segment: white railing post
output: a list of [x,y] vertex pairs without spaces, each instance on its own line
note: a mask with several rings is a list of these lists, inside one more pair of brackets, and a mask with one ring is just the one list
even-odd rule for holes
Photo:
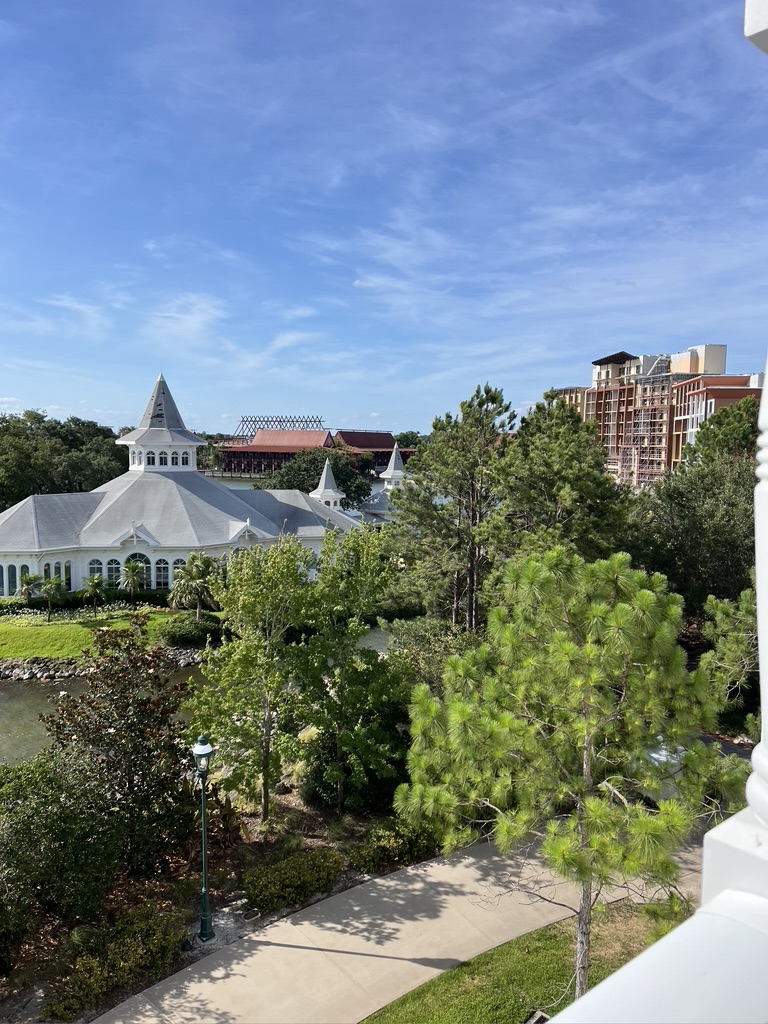
[[747,782],[747,799],[749,806],[764,825],[768,826],[768,614],[768,388],[765,388],[761,400],[758,427],[757,482],[754,501],[755,521],[755,560],[758,639],[762,721],[761,738],[752,755],[753,772]]

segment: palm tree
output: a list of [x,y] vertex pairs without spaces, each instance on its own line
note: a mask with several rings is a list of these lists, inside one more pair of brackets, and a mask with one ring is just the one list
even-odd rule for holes
[[137,593],[146,586],[146,570],[144,564],[129,557],[124,564],[120,572],[118,588],[125,591],[130,595],[131,600],[135,601]]
[[57,575],[43,581],[39,585],[40,593],[47,602],[48,610],[48,621],[50,622],[52,615],[52,604],[61,602],[64,592],[64,588],[61,578]]
[[42,580],[42,576],[26,573],[21,573],[19,580],[19,585],[14,595],[27,605],[30,605],[32,599],[39,591]]
[[97,612],[96,610],[98,601],[104,598],[106,592],[106,588],[104,578],[101,573],[96,573],[84,579],[83,596],[85,600],[92,601],[93,607],[94,618],[96,618]]
[[202,606],[216,607],[210,588],[216,569],[216,560],[203,552],[190,554],[186,565],[175,570],[169,593],[169,601],[173,608],[189,608],[196,605],[196,620],[199,622]]

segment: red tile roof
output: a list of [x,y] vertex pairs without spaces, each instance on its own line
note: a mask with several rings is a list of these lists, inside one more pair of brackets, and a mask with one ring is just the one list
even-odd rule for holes
[[226,450],[237,452],[247,451],[256,452],[295,452],[300,450],[321,447],[331,447],[332,441],[330,432],[326,430],[278,430],[263,429],[256,431],[249,444],[234,444],[221,446]]
[[384,432],[357,430],[337,430],[335,436],[336,440],[352,448],[356,448],[365,451],[391,450],[394,446],[395,441],[393,435],[389,432]]

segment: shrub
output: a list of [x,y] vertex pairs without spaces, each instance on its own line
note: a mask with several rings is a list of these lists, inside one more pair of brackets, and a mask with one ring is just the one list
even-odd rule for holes
[[320,732],[307,738],[304,750],[304,761],[300,776],[299,789],[302,799],[311,806],[337,807],[337,779],[340,770],[344,772],[345,809],[356,812],[386,814],[391,810],[394,793],[398,785],[408,779],[405,762],[408,734],[407,729],[399,729],[404,715],[400,705],[393,704],[379,709],[375,719],[359,731],[361,742],[346,752],[344,764],[339,766],[336,760],[336,738],[333,734]]
[[186,929],[178,916],[159,913],[155,906],[144,906],[131,909],[112,926],[103,925],[100,929],[85,933],[77,928],[77,941],[71,943],[78,951],[64,985],[63,995],[48,1004],[47,1011],[55,1020],[72,1021],[101,1003],[111,990],[134,985],[145,977],[163,972],[178,958],[182,943],[186,937]]
[[0,768],[0,875],[8,884],[12,907],[27,903],[67,918],[95,913],[122,861],[123,826],[112,810],[112,798],[105,785],[99,761],[74,747],[68,751],[55,751],[47,747],[30,761]]
[[21,943],[32,930],[34,919],[31,901],[27,895],[19,888],[10,872],[0,868],[0,976],[6,976],[13,968]]
[[343,856],[337,851],[325,848],[319,848],[290,855],[274,865],[254,868],[246,872],[243,879],[243,886],[250,900],[265,915],[282,908],[292,907],[305,902],[317,893],[328,893],[334,888],[344,871],[345,863]]
[[200,648],[205,647],[209,640],[215,644],[221,640],[222,629],[220,619],[209,612],[202,612],[198,622],[195,612],[182,612],[174,616],[160,626],[157,631],[157,639],[171,646]]
[[437,854],[439,845],[436,833],[424,826],[417,828],[400,818],[395,818],[390,825],[376,827],[372,829],[365,843],[352,851],[350,855],[350,863],[353,868],[367,874],[379,873],[395,866],[405,866],[433,857]]

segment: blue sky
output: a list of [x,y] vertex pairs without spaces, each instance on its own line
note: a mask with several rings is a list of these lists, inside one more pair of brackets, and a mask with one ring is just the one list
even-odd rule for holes
[[329,427],[424,429],[487,379],[521,411],[550,386],[588,383],[591,360],[612,351],[673,352],[704,342],[728,344],[728,370],[753,373],[765,364],[768,317],[768,58],[744,40],[742,3],[729,0],[289,0],[272,4],[241,0],[132,0],[124,5],[95,0],[9,0],[0,7],[0,412],[39,407],[60,418],[73,413],[116,426],[137,423],[158,373],[163,372],[190,428],[231,431],[243,413],[320,413]]

